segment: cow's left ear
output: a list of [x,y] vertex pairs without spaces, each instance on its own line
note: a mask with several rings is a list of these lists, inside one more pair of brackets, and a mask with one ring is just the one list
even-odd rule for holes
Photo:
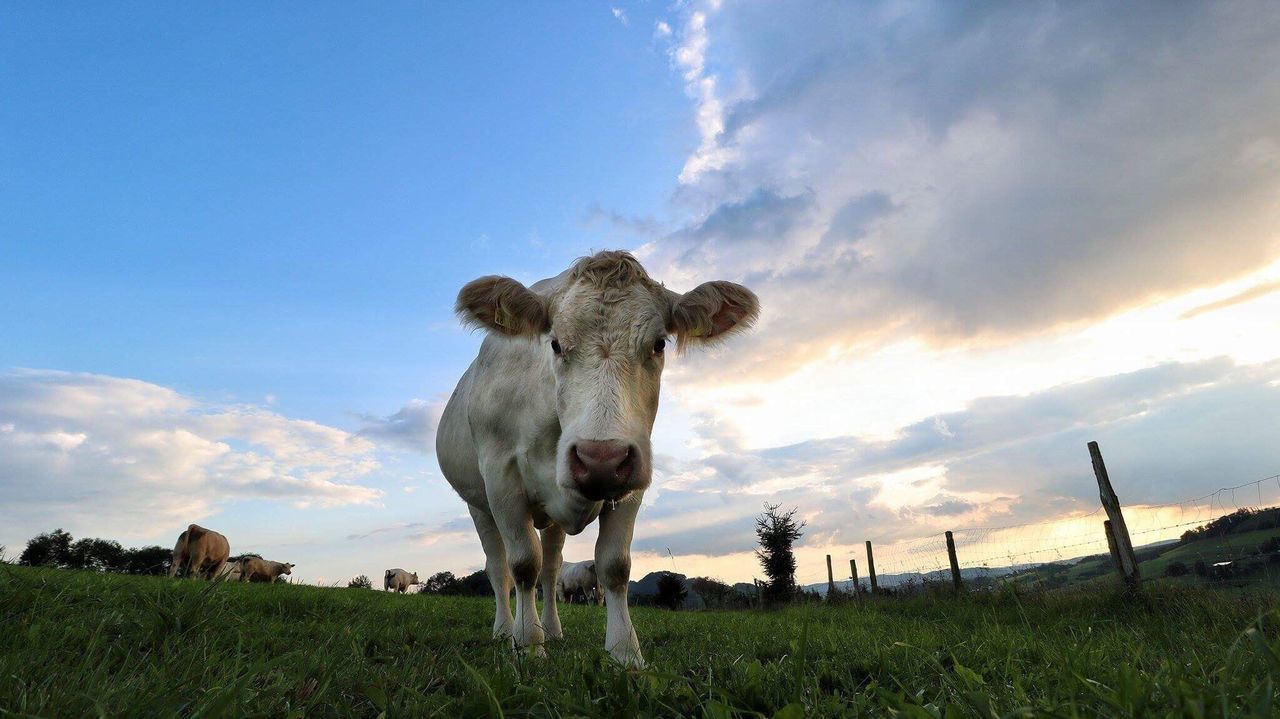
[[752,325],[759,314],[759,302],[755,294],[743,286],[728,281],[710,281],[702,284],[687,293],[674,296],[668,329],[682,347],[691,342],[718,341]]

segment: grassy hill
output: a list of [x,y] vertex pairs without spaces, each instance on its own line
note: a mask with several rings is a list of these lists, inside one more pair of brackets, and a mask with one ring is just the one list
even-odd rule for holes
[[1280,625],[1274,594],[1156,586],[1136,607],[1102,591],[1016,594],[1008,591],[945,600],[922,598],[830,606],[807,605],[771,612],[671,612],[640,607],[632,611],[650,667],[640,672],[619,669],[603,653],[604,610],[582,605],[563,608],[567,639],[550,645],[547,659],[514,656],[503,644],[487,640],[492,608],[485,599],[384,594],[367,590],[273,585],[224,585],[0,565],[0,714],[51,716],[498,716],[830,716],[897,714],[915,717],[1000,716],[1015,712],[1063,715],[1269,716],[1280,677]]
[[[1223,516],[1184,534],[1181,539],[1140,546],[1135,551],[1144,581],[1167,581],[1235,586],[1260,585],[1280,587],[1280,507],[1259,510],[1245,509]],[[1009,574],[1004,581],[1025,585],[1042,584],[1051,588],[1078,585],[1098,585],[1115,580],[1116,571],[1109,555],[1094,555],[1072,561],[1040,565]],[[1184,567],[1186,573],[1170,572],[1171,566],[1178,562]],[[1230,561],[1230,566],[1214,569],[1213,565]]]

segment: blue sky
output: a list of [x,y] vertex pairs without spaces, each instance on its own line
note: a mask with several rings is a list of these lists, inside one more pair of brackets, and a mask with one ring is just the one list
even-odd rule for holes
[[[456,373],[465,343],[460,334],[439,331],[458,285],[479,273],[504,271],[538,277],[593,245],[614,240],[583,221],[593,203],[652,215],[692,138],[679,85],[669,75],[666,58],[645,33],[628,31],[603,7],[571,14],[538,7],[386,5],[357,17],[335,5],[245,14],[232,11],[196,15],[184,10],[7,8],[4,26],[3,205],[8,280],[0,291],[6,315],[1,363],[19,366],[75,366],[88,371],[137,376],[203,394],[227,392],[248,400],[274,392],[289,409],[328,422],[351,410],[374,411]],[[353,381],[367,406],[350,405]]]
[[[795,504],[811,524],[804,552],[848,552],[866,538],[912,537],[959,526],[1065,521],[1094,509],[1078,433],[1119,443],[1108,454],[1135,476],[1158,464],[1166,481],[1135,483],[1151,505],[1227,482],[1204,474],[1224,454],[1236,480],[1280,471],[1280,452],[1255,448],[1276,420],[1240,398],[1269,396],[1280,384],[1280,213],[1274,199],[1280,191],[1280,13],[1265,3],[1117,8],[1101,4],[774,3],[697,1],[670,4],[379,4],[196,8],[7,6],[0,10],[0,458],[0,543],[13,549],[44,528],[165,544],[191,520],[225,529],[236,546],[280,555],[310,580],[335,581],[397,565],[423,571],[475,569],[482,561],[462,504],[442,483],[430,451],[432,420],[480,341],[451,316],[455,291],[474,276],[498,273],[533,282],[594,249],[627,247],[676,290],[713,278],[744,282],[760,293],[765,311],[756,333],[728,348],[671,363],[655,438],[661,466],[636,536],[639,566],[750,578],[750,518],[764,500]],[[1162,437],[1183,436],[1171,456]]]

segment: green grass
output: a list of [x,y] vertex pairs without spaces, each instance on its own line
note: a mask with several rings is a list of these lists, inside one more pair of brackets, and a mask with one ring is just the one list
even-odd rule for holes
[[1269,528],[1228,534],[1222,536],[1206,538],[1175,547],[1148,561],[1140,563],[1140,568],[1144,576],[1162,576],[1167,566],[1174,561],[1180,561],[1190,567],[1198,560],[1202,560],[1208,565],[1218,562],[1240,559],[1257,554],[1260,546],[1269,539],[1280,535],[1280,529]]
[[518,656],[487,638],[492,616],[488,600],[388,595],[371,591],[279,585],[210,585],[197,582],[0,566],[0,714],[55,716],[505,716],[997,716],[1271,716],[1280,677],[1280,619],[1274,612],[1275,594],[1154,586],[1135,604],[1103,591],[892,600],[840,606],[806,605],[781,611],[676,613],[640,608],[632,610],[650,668],[631,672],[615,666],[603,653],[604,614],[598,607],[568,606],[562,614],[568,639],[550,645],[547,659]]

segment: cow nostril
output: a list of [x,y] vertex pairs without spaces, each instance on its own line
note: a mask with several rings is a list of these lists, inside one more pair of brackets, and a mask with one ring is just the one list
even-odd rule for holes
[[616,476],[625,479],[630,477],[633,471],[634,465],[634,460],[635,452],[633,447],[628,446],[625,456],[615,469]]
[[579,453],[577,445],[570,447],[569,457],[569,461],[571,473],[575,478],[580,479],[589,474],[588,466]]

